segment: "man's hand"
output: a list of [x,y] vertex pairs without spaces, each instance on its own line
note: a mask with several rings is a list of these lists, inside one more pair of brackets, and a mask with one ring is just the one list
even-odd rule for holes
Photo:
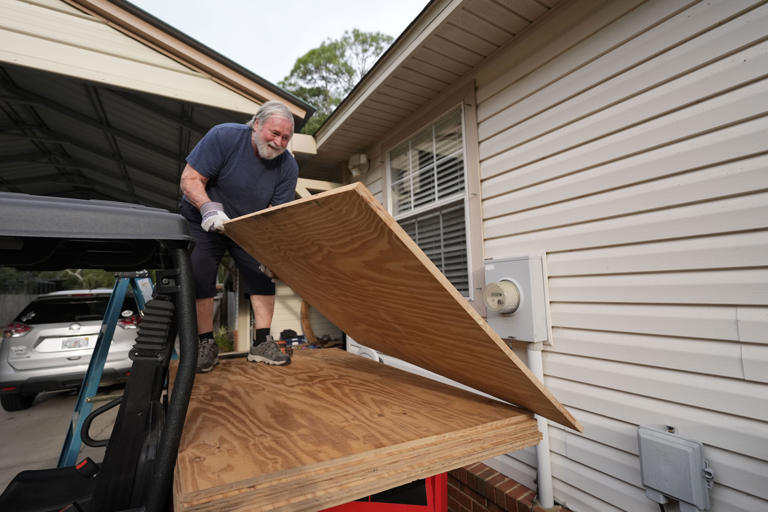
[[203,204],[200,208],[200,210],[202,217],[201,227],[207,232],[215,231],[224,233],[224,223],[229,220],[229,217],[224,213],[222,204],[217,202],[210,201]]

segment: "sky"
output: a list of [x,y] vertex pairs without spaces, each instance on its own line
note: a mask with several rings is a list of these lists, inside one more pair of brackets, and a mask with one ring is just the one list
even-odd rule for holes
[[326,40],[340,38],[346,30],[356,28],[368,32],[382,32],[396,39],[427,4],[429,0],[275,0],[271,1],[253,0],[128,0],[133,4],[265,79],[275,84],[287,76],[297,59]]

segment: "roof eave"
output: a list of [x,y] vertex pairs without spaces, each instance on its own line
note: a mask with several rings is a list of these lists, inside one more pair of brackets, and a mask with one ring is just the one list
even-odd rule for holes
[[315,133],[318,149],[329,139],[338,128],[342,126],[350,115],[371,96],[384,81],[395,72],[398,68],[442,23],[455,9],[461,6],[464,0],[432,0],[422,11],[379,59]]

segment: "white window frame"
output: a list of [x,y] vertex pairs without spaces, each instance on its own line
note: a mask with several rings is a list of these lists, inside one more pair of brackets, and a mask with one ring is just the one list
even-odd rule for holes
[[427,212],[438,210],[446,206],[462,202],[464,214],[467,285],[467,295],[463,295],[470,301],[474,301],[475,284],[470,232],[471,232],[469,198],[470,188],[469,184],[468,161],[467,157],[468,153],[466,121],[466,115],[464,102],[454,103],[448,108],[444,109],[440,114],[431,118],[428,122],[423,124],[417,129],[410,131],[408,135],[400,139],[397,143],[389,144],[384,152],[386,165],[385,166],[386,207],[389,212],[393,213],[392,175],[390,161],[391,152],[404,143],[410,141],[427,128],[434,127],[440,120],[458,108],[460,112],[462,143],[463,177],[464,183],[463,191],[454,195],[449,198],[439,199],[434,202],[412,209],[407,212],[393,216],[398,223],[402,219],[422,215]]

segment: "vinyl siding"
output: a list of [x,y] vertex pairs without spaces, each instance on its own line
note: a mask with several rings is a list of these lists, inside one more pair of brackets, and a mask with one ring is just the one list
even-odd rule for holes
[[504,455],[483,462],[499,472],[515,480],[521,484],[531,489],[536,489],[535,469],[536,465],[536,454],[535,447],[513,453],[514,455]]
[[[479,149],[485,258],[501,258],[546,253],[552,339],[544,354],[545,383],[586,427],[581,434],[550,424],[555,497],[575,511],[658,511],[657,505],[645,496],[641,481],[636,434],[637,425],[674,426],[679,435],[702,442],[715,475],[713,512],[768,510],[768,183],[768,4],[752,1],[685,1],[607,2],[576,0],[562,2],[543,20],[499,52],[476,73]],[[496,469],[535,483],[535,460],[527,453],[515,453],[493,460]]]
[[[754,459],[765,461],[768,450],[765,443],[766,429],[765,422],[731,415],[710,409],[705,409],[682,403],[675,403],[640,395],[634,397],[620,391],[578,382],[571,382],[555,377],[549,377],[547,384],[559,398],[567,400],[585,427],[583,435],[568,432],[568,436],[579,435],[624,450],[636,450],[636,426],[641,424],[648,425],[674,425],[680,435],[698,440],[710,447],[731,451],[736,454],[745,454]],[[616,444],[620,436],[626,436],[626,442]],[[618,426],[626,423],[623,429]]]
[[375,197],[380,202],[386,207],[385,201],[386,181],[385,176],[386,170],[385,165],[381,164],[371,169],[368,173],[363,176],[361,180]]

